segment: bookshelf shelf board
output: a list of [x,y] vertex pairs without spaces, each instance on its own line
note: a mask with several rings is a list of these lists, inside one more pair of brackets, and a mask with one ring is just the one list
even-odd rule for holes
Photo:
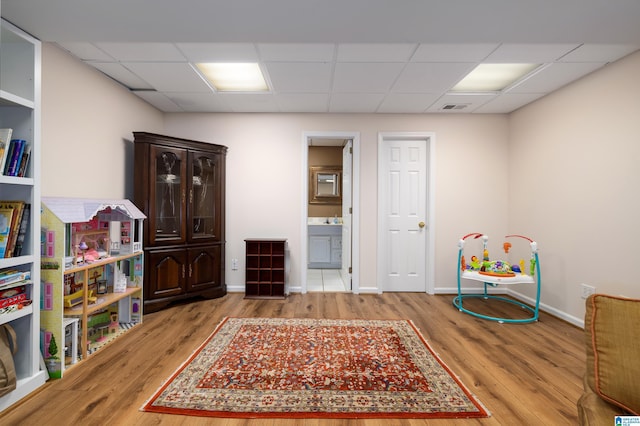
[[16,95],[12,93],[6,91],[0,90],[0,105],[5,106],[18,106],[33,109],[35,108],[35,103],[32,101]]
[[15,320],[29,315],[33,313],[33,302],[32,304],[24,307],[15,311],[10,312],[2,314],[0,314],[0,324],[4,324]]
[[0,183],[3,184],[16,185],[29,186],[33,186],[34,182],[33,178],[12,176],[0,175]]

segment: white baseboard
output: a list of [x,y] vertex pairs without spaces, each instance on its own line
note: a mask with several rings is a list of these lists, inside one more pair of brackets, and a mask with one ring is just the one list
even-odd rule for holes
[[[570,315],[565,312],[546,304],[541,302],[539,306],[540,311],[543,311],[549,314],[559,318],[576,326],[584,329],[584,319],[580,318]],[[507,293],[511,296],[523,302],[532,306],[535,305],[535,299],[522,294],[516,292],[510,289]]]
[[[554,316],[580,328],[584,328],[584,319],[578,318],[551,306],[541,302],[539,306],[539,310]],[[535,299],[532,298],[508,288],[502,287],[498,287],[494,288],[488,288],[487,291],[490,294],[506,294],[522,302],[531,306],[535,306]],[[442,287],[435,289],[435,294],[457,294],[458,290],[457,287]],[[468,294],[481,293],[483,290],[477,287],[461,288],[461,294]]]
[[[550,314],[580,328],[584,328],[584,319],[570,315],[565,312],[544,303],[540,303],[539,307],[540,311]],[[535,306],[535,300],[527,296],[510,289],[502,287],[487,288],[488,294],[506,294],[513,297],[518,300],[531,306]],[[458,287],[439,287],[434,290],[434,294],[458,294]],[[376,287],[360,287],[358,294],[381,294],[380,290]],[[245,285],[227,286],[228,293],[245,293]],[[470,294],[482,292],[482,289],[477,287],[462,288],[462,294]],[[288,286],[288,293],[302,293],[301,286]]]

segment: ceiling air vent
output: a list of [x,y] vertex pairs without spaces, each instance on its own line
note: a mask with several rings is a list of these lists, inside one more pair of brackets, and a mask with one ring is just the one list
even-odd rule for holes
[[440,109],[445,110],[461,110],[470,105],[468,104],[446,104]]

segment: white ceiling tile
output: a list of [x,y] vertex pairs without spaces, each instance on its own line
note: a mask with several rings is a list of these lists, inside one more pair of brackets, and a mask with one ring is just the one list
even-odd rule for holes
[[141,78],[147,81],[155,89],[162,92],[211,92],[210,88],[190,65],[186,63],[123,63],[123,65]]
[[181,112],[183,111],[177,104],[172,101],[165,95],[161,93],[155,91],[141,90],[135,91],[135,90],[131,92],[159,110],[165,112]]
[[536,73],[518,85],[508,91],[510,93],[547,93],[555,90],[596,70],[604,65],[603,63],[554,63],[546,67],[541,71]]
[[274,91],[280,93],[294,92],[305,93],[310,93],[327,92],[331,86],[331,79],[332,63],[312,63],[308,62],[292,63],[275,62],[266,64],[266,69]]
[[177,43],[176,46],[190,62],[258,62],[258,55],[254,44],[248,43]]
[[385,96],[382,94],[332,94],[330,101],[329,112],[336,113],[371,113],[375,112]]
[[328,111],[329,99],[329,94],[278,94],[274,96],[280,111],[291,112],[315,112],[322,113]]
[[482,62],[488,63],[544,63],[553,62],[560,58],[579,46],[579,43],[565,44],[502,44]]
[[393,93],[412,93],[416,92],[429,93],[440,93],[448,90],[464,77],[475,65],[471,63],[408,63],[391,89]]
[[639,49],[639,46],[635,45],[622,45],[600,44],[584,44],[560,58],[559,62],[613,62]]
[[507,93],[496,97],[492,100],[478,107],[474,112],[479,113],[502,113],[506,111],[513,111],[525,105],[526,105],[545,95],[543,94],[517,94]]
[[102,50],[96,46],[90,43],[82,42],[65,42],[63,43],[58,43],[59,46],[68,51],[75,56],[83,60],[102,61],[114,61],[115,59]]
[[[476,95],[464,94],[445,94],[432,104],[428,110],[428,112],[441,112],[445,111],[453,113],[470,113],[480,106],[496,97],[498,95],[490,94],[480,94]],[[457,107],[450,109],[442,109],[448,105],[454,105]]]
[[213,112],[231,112],[231,109],[220,95],[212,93],[166,93],[166,96],[172,100],[173,102],[181,107],[184,112],[196,112],[200,111]]
[[318,44],[312,43],[308,44],[298,43],[261,43],[257,46],[261,60],[268,62],[284,61],[285,62],[330,62],[334,59],[336,47],[334,44]]
[[417,44],[392,44],[377,43],[373,44],[338,44],[337,62],[405,62],[409,60],[416,48]]
[[[315,110],[333,99],[332,107],[351,112],[369,112],[381,95],[376,111],[382,112],[420,109],[426,96],[442,97],[468,71],[481,62],[521,62],[543,64],[543,68],[523,83],[476,110],[508,113],[525,97],[514,94],[541,96],[640,48],[640,1],[627,0],[615,2],[616,6],[603,7],[607,0],[524,2],[500,1],[508,6],[474,0],[455,2],[420,1],[408,2],[309,2],[290,0],[277,2],[243,1],[230,2],[199,1],[198,8],[173,0],[140,0],[133,2],[82,2],[84,7],[77,7],[78,0],[2,0],[2,17],[41,40],[54,43],[128,87],[167,89],[189,108],[210,111],[216,94],[202,80],[199,72],[190,70],[188,62],[213,61],[258,62],[275,91],[266,97],[234,98],[238,110],[251,111],[250,100],[256,101],[255,111]],[[150,103],[157,106],[164,101],[171,112],[177,107],[169,98],[149,95]],[[337,91],[347,96],[330,98]],[[296,64],[315,64],[315,68]]]
[[500,45],[499,44],[489,43],[487,44],[420,44],[411,59],[412,62],[477,62],[481,61]]
[[230,93],[225,93],[223,94],[219,94],[230,107],[233,112],[279,112],[278,107],[272,94],[252,94]]
[[184,61],[186,57],[171,43],[96,43],[96,46],[114,58],[119,61],[153,61],[157,62],[170,61]]
[[397,94],[392,92],[385,97],[377,111],[380,113],[422,113],[440,96],[436,94],[423,94],[403,93]]
[[336,63],[333,86],[333,91],[339,93],[351,93],[355,92],[374,93],[379,93],[386,92],[392,85],[405,65],[401,63]]
[[88,64],[94,67],[125,86],[130,89],[152,89],[153,87],[121,64],[114,62],[89,62]]

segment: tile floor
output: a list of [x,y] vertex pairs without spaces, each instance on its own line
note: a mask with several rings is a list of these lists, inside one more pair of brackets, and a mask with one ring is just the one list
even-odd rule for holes
[[340,275],[340,270],[336,269],[307,269],[307,292],[343,292],[347,291]]

